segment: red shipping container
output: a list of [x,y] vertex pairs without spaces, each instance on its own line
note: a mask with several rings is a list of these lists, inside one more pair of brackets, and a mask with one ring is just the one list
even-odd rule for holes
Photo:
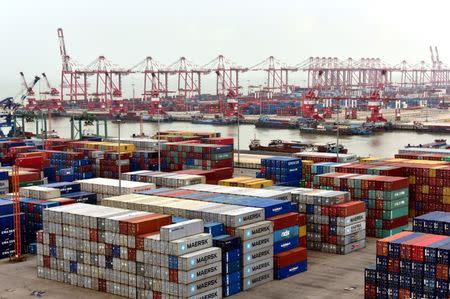
[[298,215],[298,223],[299,227],[306,225],[306,214],[300,213]]
[[127,219],[126,222],[128,225],[128,235],[138,235],[158,231],[163,226],[168,225],[172,223],[171,216],[167,215],[157,214],[151,214],[149,215]]
[[301,237],[299,237],[299,246],[303,247],[307,247],[307,237],[305,236]]
[[135,261],[136,259],[136,249],[132,248],[128,248],[127,251],[128,260],[131,261]]
[[364,202],[360,201],[349,201],[351,202],[347,202],[334,205],[331,207],[336,209],[336,216],[339,217],[346,217],[354,215],[365,212],[365,206]]
[[410,290],[406,289],[401,289],[403,288],[399,289],[399,299],[410,299],[411,297]]
[[106,280],[102,279],[98,279],[98,291],[102,292],[106,292],[107,289],[106,284]]
[[404,216],[402,217],[397,218],[390,220],[383,220],[382,227],[384,229],[391,229],[408,224],[408,216]]
[[169,282],[172,282],[177,283],[178,281],[178,270],[176,269],[169,269]]
[[275,255],[274,256],[274,264],[275,268],[279,268],[277,269],[283,268],[295,263],[306,260],[307,258],[307,249],[303,247],[298,247]]
[[365,283],[364,291],[364,295],[365,299],[376,299],[376,284],[371,284]]
[[388,271],[392,273],[399,273],[400,269],[400,263],[399,259],[395,258],[388,258]]
[[444,264],[437,264],[436,267],[436,278],[439,279],[446,280],[447,282],[449,275],[449,266]]
[[38,169],[42,169],[44,163],[42,162],[44,161],[43,157],[36,156],[36,157],[17,158],[16,161],[16,165],[22,167],[28,167]]
[[273,224],[273,229],[274,231],[282,229],[293,226],[298,225],[299,221],[299,213],[293,212],[289,213],[272,217],[265,219],[272,222]]
[[97,242],[98,240],[98,233],[97,229],[90,229],[89,231],[90,241]]

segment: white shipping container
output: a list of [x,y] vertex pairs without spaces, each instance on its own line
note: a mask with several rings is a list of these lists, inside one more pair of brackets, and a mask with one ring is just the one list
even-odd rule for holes
[[160,233],[162,241],[170,241],[198,234],[203,233],[204,225],[203,220],[199,219],[192,219],[194,220],[189,220],[161,227]]

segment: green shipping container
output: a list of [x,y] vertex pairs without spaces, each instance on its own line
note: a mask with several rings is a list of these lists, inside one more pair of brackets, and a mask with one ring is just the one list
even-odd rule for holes
[[404,207],[400,208],[392,210],[383,210],[383,219],[387,220],[391,220],[397,218],[408,215],[408,207]]
[[45,183],[44,180],[37,180],[35,181],[23,182],[19,183],[19,187],[27,187],[32,186],[43,185]]
[[383,201],[383,209],[386,210],[392,210],[405,207],[408,207],[408,198],[399,198],[401,199],[391,200],[393,201],[387,200],[389,201]]
[[405,230],[409,227],[406,225],[398,227],[397,227],[393,229],[389,230],[385,229],[382,230],[382,233],[380,237],[385,238],[401,232],[404,230]]

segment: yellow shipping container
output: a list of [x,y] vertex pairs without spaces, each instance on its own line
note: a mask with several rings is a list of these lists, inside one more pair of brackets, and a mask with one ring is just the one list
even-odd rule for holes
[[450,196],[450,187],[443,187],[443,195],[445,196],[446,195]]
[[409,184],[415,184],[416,182],[416,177],[414,176],[409,176]]
[[377,161],[381,158],[377,157],[365,157],[363,158],[362,159],[361,157],[360,162],[364,163],[368,163]]
[[434,168],[430,168],[429,171],[429,177],[436,177],[436,169]]
[[429,193],[429,186],[427,185],[422,185],[422,193],[427,194]]
[[299,229],[299,237],[303,237],[306,236],[306,225],[302,226],[300,226]]
[[264,179],[257,179],[257,180],[249,182],[241,183],[238,184],[241,185],[241,184],[243,185],[239,187],[256,188],[263,188],[273,186],[273,181]]
[[234,186],[231,184],[236,184],[241,181],[247,180],[251,180],[255,178],[247,177],[234,177],[236,178],[232,178],[221,180],[218,183],[218,184],[224,186]]
[[450,195],[444,195],[443,198],[443,204],[450,204]]

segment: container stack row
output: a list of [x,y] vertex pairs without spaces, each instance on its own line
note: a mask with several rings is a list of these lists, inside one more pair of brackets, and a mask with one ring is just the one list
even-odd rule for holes
[[103,158],[99,160],[99,176],[103,178],[107,178],[118,179],[119,177],[119,173],[125,173],[130,171],[130,162],[132,154],[131,153],[123,152],[119,154],[118,152],[105,152]]
[[223,179],[227,179],[232,177],[233,175],[233,167],[223,167],[225,168],[220,168],[209,170],[193,169],[189,169],[177,171],[174,171],[174,173],[185,174],[198,175],[205,176],[206,182],[208,184],[218,184],[219,181]]
[[307,248],[313,250],[331,253],[346,254],[365,247],[366,229],[365,204],[360,201],[351,201],[349,192],[312,189],[300,189],[292,193],[292,200],[298,204],[299,211],[306,214]]
[[[15,255],[15,238],[14,234],[15,230],[14,225],[14,212],[13,203],[8,200],[0,199],[0,259],[7,258]],[[20,217],[21,228],[22,244],[26,244],[26,237],[25,216],[22,212],[19,217]],[[26,252],[26,247],[22,245],[22,249]]]
[[0,194],[4,194],[9,193],[10,188],[9,179],[9,174],[7,170],[1,170],[0,168]]
[[[157,189],[149,192],[159,196],[216,203],[238,205],[246,207],[252,207],[263,208],[268,221],[263,221],[237,228],[227,227],[226,232],[231,236],[239,236],[242,240],[243,244],[242,249],[244,256],[242,260],[242,265],[243,277],[246,277],[245,271],[249,272],[251,268],[258,267],[260,274],[262,269],[270,270],[273,266],[273,261],[267,264],[267,260],[272,259],[278,254],[299,247],[299,226],[298,213],[291,215],[292,207],[289,201],[232,195],[218,194],[209,192],[201,192],[181,189],[168,191],[158,191]],[[292,271],[285,270],[285,275],[279,275],[280,279],[285,278],[306,271],[306,257],[301,267],[295,266],[296,271]],[[274,221],[278,224],[277,230],[273,230]],[[300,261],[295,261],[287,266],[294,267],[292,264]]]
[[222,256],[220,248],[214,247],[211,234],[204,233],[203,220],[195,219],[161,227],[159,234],[142,235],[137,237],[138,250],[137,255],[137,273],[138,283],[137,298],[164,298],[168,297],[181,298],[195,298],[205,296],[211,296],[215,298],[220,298],[222,294],[222,269],[221,264]]
[[223,297],[231,296],[238,293],[242,291],[242,279],[243,277],[241,267],[242,255],[243,257],[242,248],[242,242],[241,238],[224,234],[213,235],[213,245],[217,247],[221,248],[222,254],[221,267],[222,265],[222,293]]
[[156,188],[154,184],[149,183],[135,182],[123,180],[120,181],[115,179],[105,178],[91,178],[93,179],[80,180],[76,182],[80,184],[80,191],[87,192],[96,194],[98,203],[101,203],[102,198],[124,194],[128,194],[136,192],[154,189]]
[[[264,209],[212,202],[139,194],[132,194],[104,199],[103,204],[109,206],[128,208],[135,208],[140,210],[171,214],[180,217],[191,219],[199,218],[206,222],[223,223],[226,229],[225,234],[214,233],[214,244],[223,250],[222,266],[223,274],[224,295],[228,296],[236,292],[240,289],[245,290],[259,285],[273,279],[273,236],[270,229],[270,222],[264,221]],[[253,232],[250,225],[254,225],[256,228]],[[214,224],[208,228],[217,227],[221,227]],[[245,236],[245,241],[240,237]],[[237,284],[238,279],[241,286]]]
[[337,155],[336,153],[311,152],[310,152],[302,152],[298,153],[295,153],[294,156],[302,159],[303,160],[309,160],[315,162],[313,163],[326,162],[333,162],[344,163],[357,161],[357,156],[354,154],[341,154]]
[[[269,221],[263,221],[236,228],[232,226],[227,226],[226,231],[229,236],[238,236],[242,239],[243,245],[242,250],[244,254],[244,258],[241,264],[244,266],[243,271],[248,263],[253,263],[254,259],[252,256],[269,259],[269,255],[274,255],[272,259],[276,259],[278,254],[284,253],[284,263],[280,263],[286,268],[291,268],[291,270],[285,269],[277,269],[285,274],[275,275],[281,279],[305,271],[307,266],[306,257],[306,252],[296,255],[300,250],[298,248],[302,243],[305,247],[306,239],[306,224],[305,217],[300,217],[297,211],[297,206],[293,207],[291,202],[284,200],[266,199],[254,197],[224,194],[209,192],[200,192],[183,188],[175,190],[160,190],[158,189],[142,192],[148,195],[152,195],[154,199],[158,199],[163,200],[165,197],[168,202],[179,200],[185,200],[186,204],[194,203],[191,201],[198,201],[194,204],[202,205],[198,202],[205,202],[213,204],[224,204],[230,208],[236,205],[251,208],[263,208],[265,217]],[[245,253],[251,249],[251,253],[246,258]],[[107,205],[112,200],[107,198]],[[120,207],[131,207],[126,205]],[[289,254],[292,249],[292,256]],[[273,263],[266,266],[273,266]],[[291,212],[294,207],[295,212]],[[272,227],[276,227],[275,231]]]
[[414,218],[413,223],[413,231],[405,231],[377,241],[376,250],[376,264],[365,269],[365,298],[448,298],[449,293],[450,236],[449,238],[450,212],[433,212]]
[[436,212],[432,212],[419,216],[415,217],[413,220],[413,231],[417,232],[421,232],[431,234],[443,235],[450,236],[450,212],[434,211]]
[[[225,186],[206,184],[197,184],[195,185],[181,187],[180,189],[193,191],[214,193],[227,195],[231,195],[248,196],[262,198],[267,199],[271,199],[290,200],[291,196],[291,189],[287,190],[279,190],[271,189],[272,187],[261,189],[256,189],[239,187]],[[272,186],[275,187],[281,187],[279,186]]]
[[142,170],[157,170],[158,168],[158,152],[154,150],[136,150],[135,153],[134,151],[130,160],[130,169],[131,171]]
[[274,255],[274,278],[278,280],[284,279],[307,270],[306,233],[306,218],[304,214],[300,214],[296,212],[290,212],[285,214],[274,216],[266,219],[272,222],[274,243],[273,247]]
[[50,161],[51,166],[55,167],[55,182],[65,181],[69,182],[80,179],[87,179],[93,177],[93,170],[91,165],[89,159],[86,159],[83,153],[79,152],[53,151],[48,150],[44,152],[46,153],[47,157]]
[[386,237],[402,231],[408,225],[408,179],[400,177],[350,174],[346,173],[331,173],[327,174],[314,176],[314,184],[317,188],[335,190],[349,191],[353,199],[357,199],[366,202],[367,214],[367,225],[366,232],[367,236],[378,237]]
[[146,182],[155,184],[158,187],[162,187],[177,188],[179,187],[197,184],[203,184],[206,182],[206,178],[204,176],[198,175],[181,174],[164,172],[152,171],[145,170],[136,171],[122,174],[122,179],[132,181]]
[[289,186],[299,186],[300,181],[302,176],[302,168],[301,159],[297,158],[285,157],[281,156],[279,157],[272,157],[261,159],[261,170],[256,175],[257,178],[264,178],[273,181],[276,185]]
[[175,171],[187,169],[199,169],[208,170],[233,166],[233,145],[206,144],[202,143],[186,143],[180,142],[178,143],[170,142],[161,145],[161,166],[163,171]]
[[[24,187],[20,188],[20,209],[21,213],[24,213],[25,237],[22,246],[27,249],[28,253],[36,253],[36,232],[42,229],[43,225],[43,210],[47,208],[52,207],[77,203],[97,204],[97,197],[95,193],[81,192],[80,189],[80,184],[75,182],[60,182],[36,186]],[[10,195],[9,199],[13,199]]]
[[273,185],[273,181],[265,179],[256,178],[256,179],[252,177],[236,177],[234,178],[226,179],[218,181],[218,185],[225,186],[232,186],[250,188],[262,188],[269,187]]
[[38,277],[49,279],[74,285],[131,298],[136,298],[139,285],[143,279],[137,275],[138,269],[137,263],[138,257],[137,250],[139,234],[158,233],[160,227],[171,223],[170,216],[83,204],[73,204],[44,210],[44,230],[38,233],[37,260]]

